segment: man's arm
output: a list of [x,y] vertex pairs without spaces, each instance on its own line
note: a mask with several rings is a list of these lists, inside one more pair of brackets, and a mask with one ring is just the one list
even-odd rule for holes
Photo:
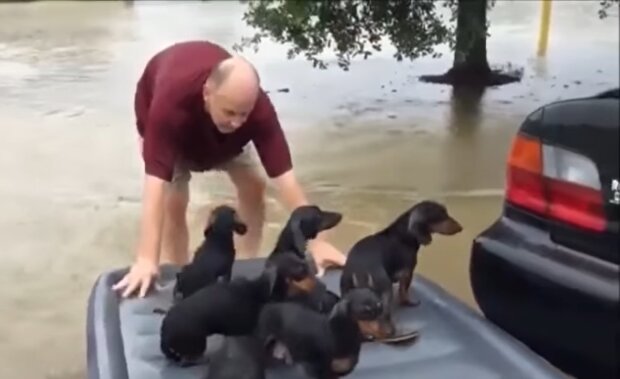
[[177,148],[175,142],[176,123],[181,121],[174,110],[164,106],[159,102],[155,102],[151,109],[153,109],[149,118],[150,124],[146,131],[143,146],[143,155],[145,167],[145,172],[143,194],[143,204],[140,235],[140,240],[137,253],[139,258],[148,259],[152,262],[159,263],[159,255],[162,237],[164,214],[164,200],[168,182],[172,180],[174,172],[174,168],[177,157]]
[[158,177],[146,173],[144,177],[142,200],[142,209],[139,238],[136,253],[135,260],[127,274],[118,282],[113,286],[113,290],[123,290],[122,296],[127,297],[137,290],[139,291],[139,297],[144,297],[151,285],[154,279],[159,274],[159,267],[160,249],[162,237],[162,230],[164,218],[164,201],[166,188],[165,181]]
[[292,160],[289,146],[282,129],[275,109],[268,96],[262,92],[257,104],[257,108],[253,117],[254,127],[258,129],[253,139],[255,147],[269,178],[271,179],[277,190],[281,201],[290,212],[300,206],[308,204],[308,200],[301,187],[294,173],[292,166]]
[[140,233],[135,260],[128,273],[123,279],[114,285],[114,290],[123,289],[124,298],[130,295],[139,288],[139,296],[143,298],[159,271],[159,264],[164,217],[164,202],[167,188],[166,183],[172,179],[177,152],[173,130],[175,120],[169,116],[174,115],[167,107],[154,104],[151,108],[152,112],[149,116],[149,124],[145,131],[142,150],[145,166],[145,171],[142,198],[142,210],[140,226]]
[[[254,142],[264,167],[276,188],[281,202],[291,211],[300,206],[309,204],[308,199],[294,173],[290,151],[273,105],[265,94],[257,116],[254,121],[258,123],[258,132],[254,138]],[[326,267],[331,265],[342,266],[346,259],[343,254],[326,241],[327,230],[308,243],[308,248],[312,252],[320,277]]]
[[306,196],[292,169],[272,179],[272,181],[276,188],[279,196],[282,202],[289,211],[291,211],[300,206],[307,205],[308,201]]
[[159,264],[159,255],[162,237],[162,233],[164,216],[164,202],[166,186],[166,182],[162,179],[156,176],[145,174],[142,198],[142,210],[139,243],[138,241],[137,260],[147,260],[155,264]]

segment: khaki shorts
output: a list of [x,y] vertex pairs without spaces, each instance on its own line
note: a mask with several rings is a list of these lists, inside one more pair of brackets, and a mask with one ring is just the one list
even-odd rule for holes
[[[230,160],[215,166],[212,170],[221,171],[228,171],[232,168],[238,167],[251,168],[258,168],[260,164],[255,149],[251,143],[248,143],[243,149],[241,153]],[[191,179],[191,172],[195,170],[185,161],[178,161],[175,166],[172,179],[170,184],[177,185],[188,183]],[[143,141],[140,136],[139,141],[142,154]]]

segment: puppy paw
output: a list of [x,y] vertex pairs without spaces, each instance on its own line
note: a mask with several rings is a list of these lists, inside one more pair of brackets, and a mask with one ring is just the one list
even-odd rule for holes
[[276,359],[283,362],[288,365],[292,365],[293,364],[293,360],[290,354],[290,353],[285,345],[279,342],[277,342],[273,348],[273,351],[272,356]]

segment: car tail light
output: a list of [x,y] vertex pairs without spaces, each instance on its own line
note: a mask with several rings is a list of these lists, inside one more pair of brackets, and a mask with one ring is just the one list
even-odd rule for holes
[[606,225],[603,202],[598,171],[594,163],[588,158],[560,147],[543,144],[539,139],[519,134],[513,143],[508,160],[507,187],[506,197],[509,202],[543,216],[595,231],[605,231]]

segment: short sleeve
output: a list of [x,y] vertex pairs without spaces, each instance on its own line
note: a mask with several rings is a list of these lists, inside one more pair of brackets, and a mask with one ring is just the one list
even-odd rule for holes
[[266,94],[262,93],[257,104],[257,108],[252,116],[251,122],[254,123],[255,133],[253,138],[253,142],[263,166],[268,176],[272,178],[279,176],[292,169],[292,161],[289,146],[279,121],[278,116],[272,103]]
[[155,98],[150,108],[147,124],[145,128],[143,151],[143,156],[146,174],[154,176],[169,182],[173,179],[175,165],[178,158],[178,145],[177,132],[179,128],[181,120],[177,112],[163,101],[158,101]]

